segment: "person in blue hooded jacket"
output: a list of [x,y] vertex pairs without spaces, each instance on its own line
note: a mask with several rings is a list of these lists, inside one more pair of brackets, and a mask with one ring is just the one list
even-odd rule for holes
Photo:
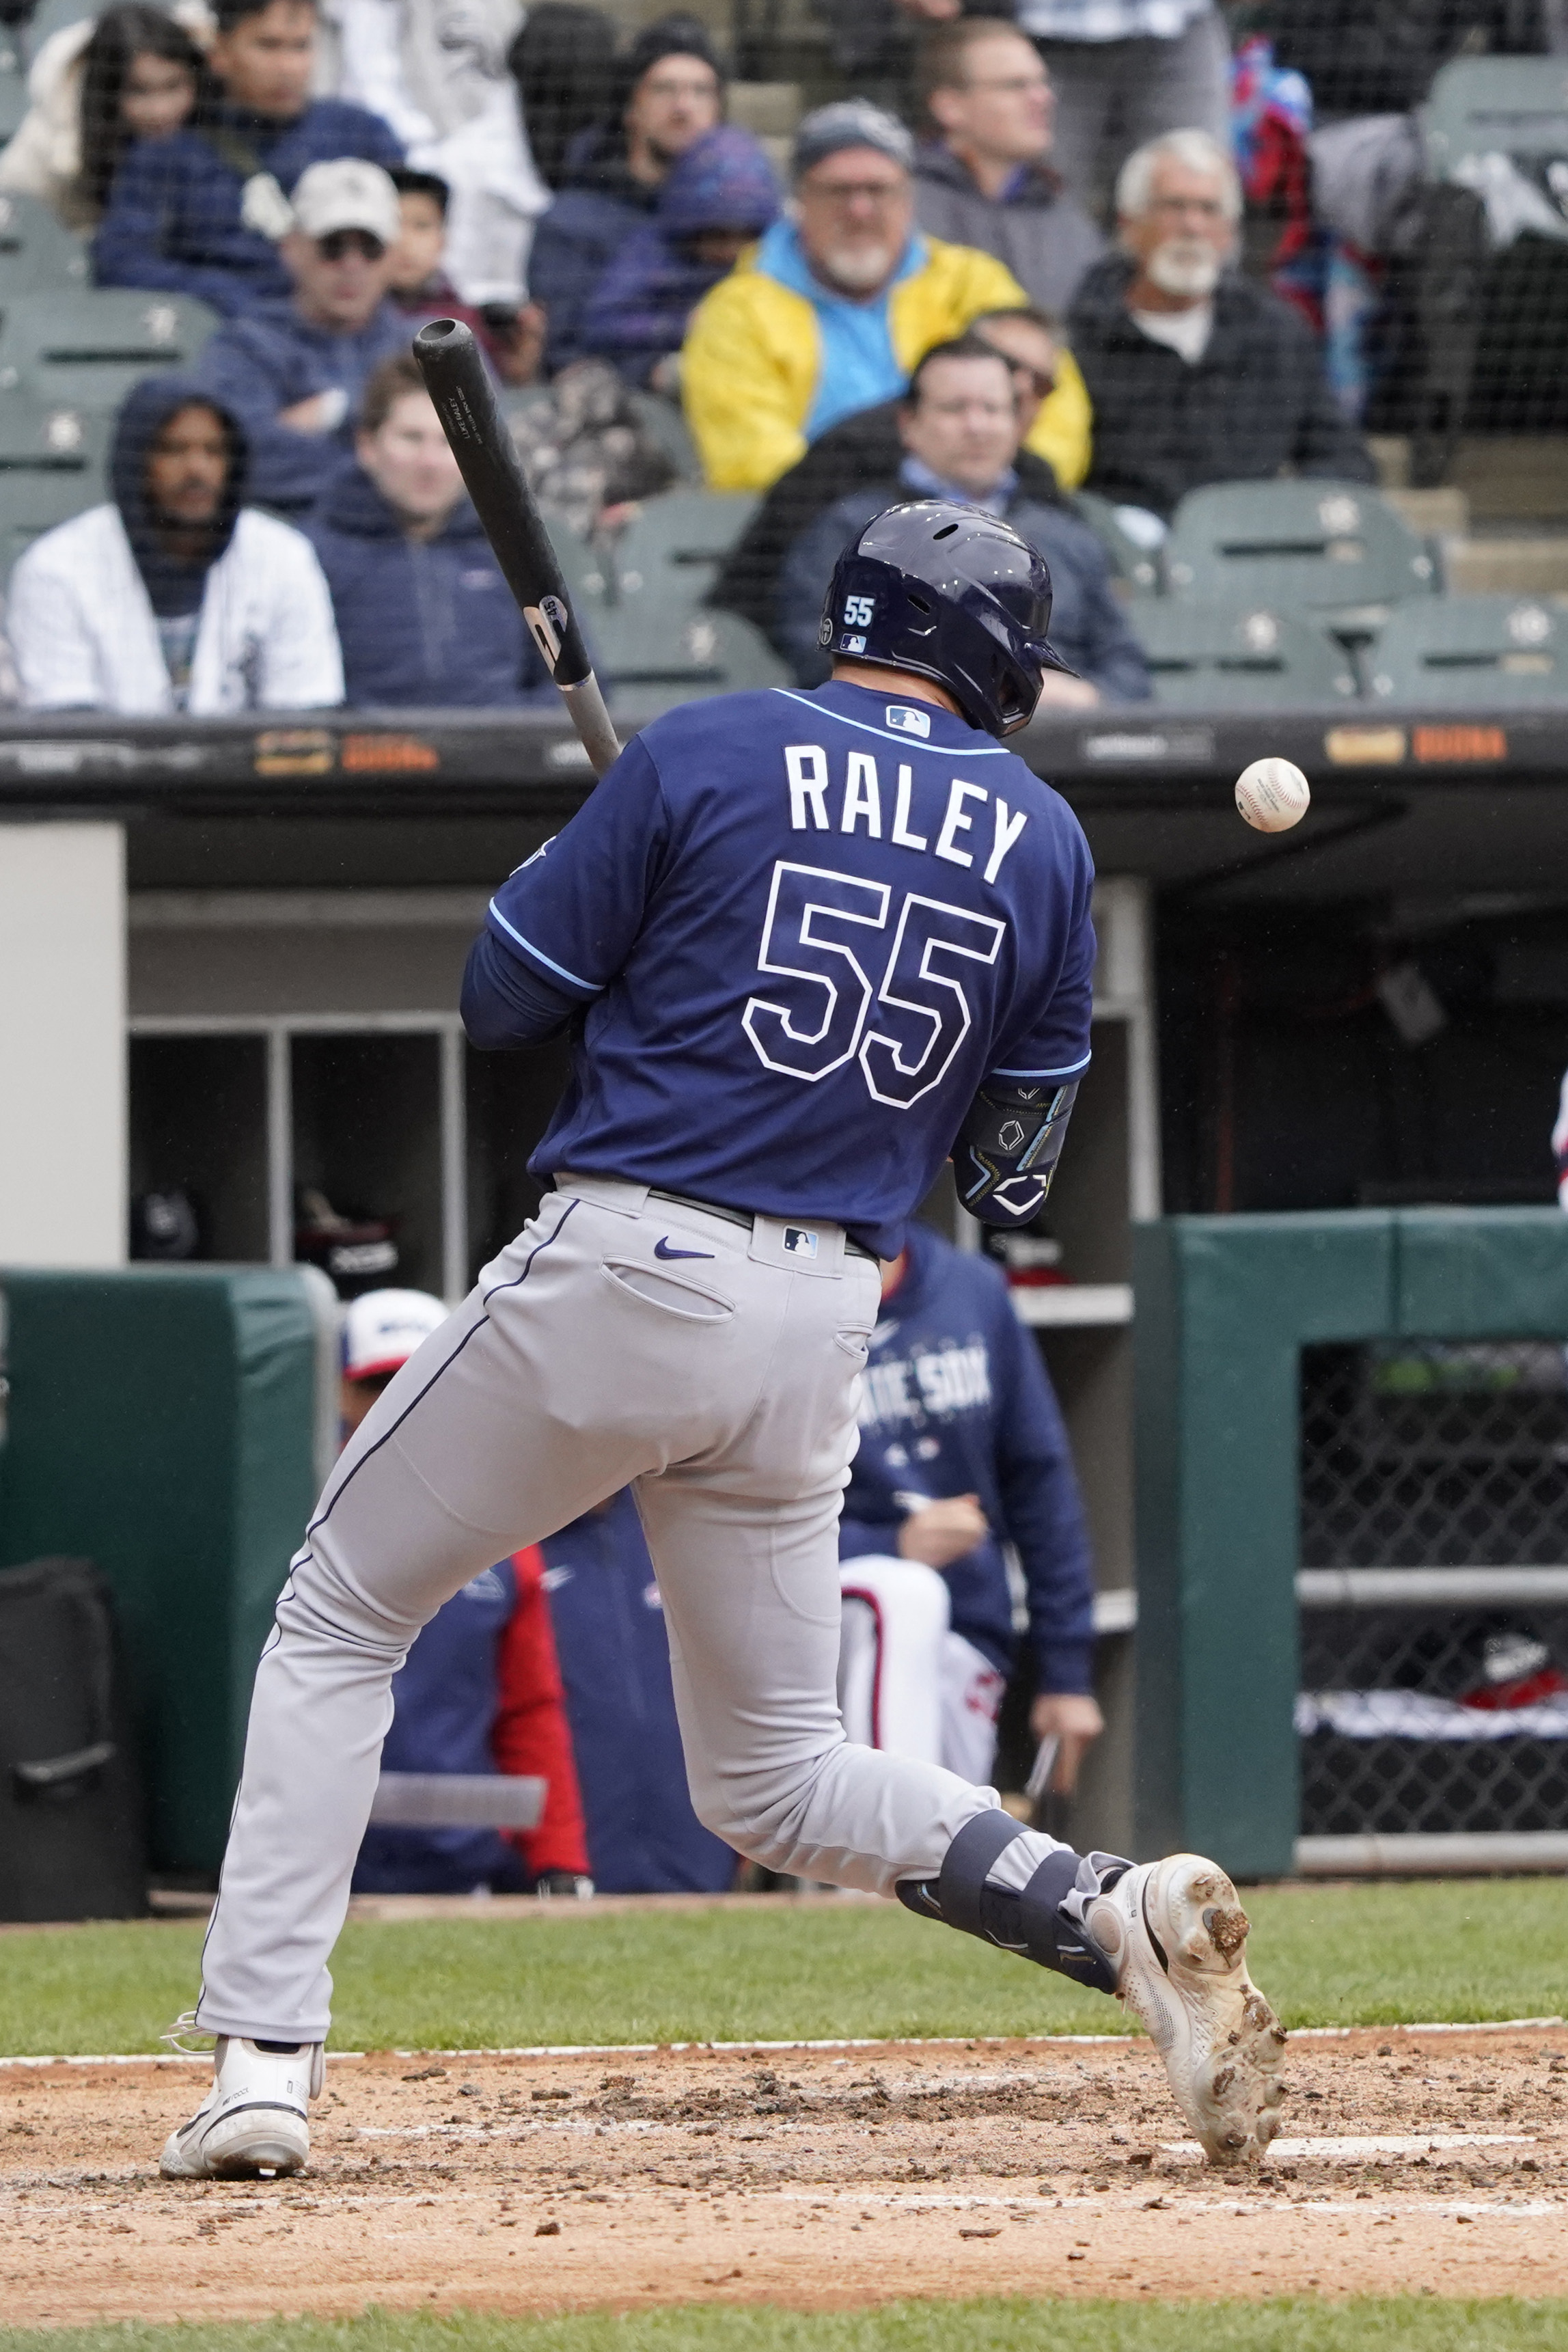
[[554,698],[553,689],[471,505],[416,363],[407,353],[384,361],[366,385],[353,461],[330,480],[304,526],[328,578],[344,656],[345,698],[349,704],[507,708]]
[[538,225],[528,258],[529,294],[548,312],[547,369],[552,374],[586,354],[580,333],[582,308],[622,246],[653,218],[664,178],[680,156],[722,119],[724,87],[721,69],[706,28],[692,16],[674,15],[643,27],[627,53],[607,120],[580,131],[570,143],[556,201]]
[[[887,1681],[888,1658],[877,1658],[870,1676],[871,1702],[871,1744],[903,1748],[902,1738],[875,1736],[878,1714],[909,1722],[925,1707],[936,1759],[981,1783],[994,1765],[996,1715],[1019,1645],[1004,1545],[1014,1546],[1022,1572],[1036,1693],[1030,1720],[1035,1738],[1061,1741],[1055,1786],[1071,1788],[1082,1750],[1103,1727],[1092,1690],[1093,1584],[1087,1525],[1061,1412],[1033,1336],[1019,1323],[1001,1271],[989,1257],[962,1252],[917,1222],[900,1257],[883,1265],[882,1310],[872,1338],[860,1412],[860,1440],[842,1507],[839,1548],[846,1602],[845,1661],[853,1648],[852,1606],[861,1601],[896,1660],[905,1584],[933,1639],[925,1644],[928,1690],[902,1695]],[[917,1589],[935,1573],[946,1588],[934,1618]],[[878,1560],[894,1570],[883,1584],[875,1570]]]
[[738,259],[741,251],[779,216],[779,196],[772,168],[758,141],[743,129],[724,125],[702,136],[670,169],[660,194],[655,219],[632,234],[611,261],[583,308],[580,333],[584,350],[608,360],[631,383],[674,392],[678,380],[669,380],[693,309]]

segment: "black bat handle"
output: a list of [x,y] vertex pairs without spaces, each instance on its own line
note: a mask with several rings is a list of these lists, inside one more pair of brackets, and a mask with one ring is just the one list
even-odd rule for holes
[[525,475],[478,345],[468,326],[444,318],[427,322],[413,339],[413,353],[469,494],[501,569],[599,776],[618,758],[621,745],[609,719],[557,557]]

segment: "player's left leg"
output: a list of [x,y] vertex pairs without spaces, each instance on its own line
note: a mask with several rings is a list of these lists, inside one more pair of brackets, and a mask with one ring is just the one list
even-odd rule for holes
[[[1248,1925],[1229,1881],[1215,1864],[1189,1855],[1140,1866],[1111,1854],[1080,1855],[1003,1813],[995,1793],[931,1764],[847,1743],[835,1700],[841,1604],[836,1527],[845,1463],[844,1398],[825,1384],[820,1345],[814,1366],[794,1367],[781,1346],[770,1382],[770,1409],[723,1448],[637,1481],[636,1491],[660,1582],[694,1805],[708,1827],[770,1870],[892,1895],[915,1910],[1128,2001],[1150,2026],[1183,2113],[1216,2162],[1255,2156],[1276,2128],[1280,2028],[1248,1978],[1243,1949]],[[831,1304],[803,1283],[800,1311],[785,1328],[798,1348],[833,1339]]]

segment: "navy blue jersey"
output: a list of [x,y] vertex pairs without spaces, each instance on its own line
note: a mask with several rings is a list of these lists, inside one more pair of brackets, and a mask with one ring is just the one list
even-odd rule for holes
[[692,702],[653,722],[629,747],[571,823],[502,886],[487,919],[494,936],[514,957],[588,1008],[569,1087],[530,1166],[540,1176],[567,1170],[643,1181],[742,1211],[836,1221],[883,1257],[897,1255],[907,1222],[946,1158],[977,1087],[989,1076],[1061,1080],[1087,1066],[1094,944],[1090,912],[1092,865],[1080,825],[1065,803],[1011,752],[944,710],[837,682],[806,695],[784,688]]
[[904,1517],[932,1499],[977,1493],[994,1535],[941,1571],[949,1588],[952,1624],[1005,1675],[1012,1668],[1016,1643],[1003,1539],[1016,1545],[1025,1579],[1036,1685],[1044,1692],[1086,1692],[1092,1687],[1093,1583],[1087,1527],[1062,1418],[1034,1336],[1019,1323],[999,1269],[988,1258],[961,1253],[917,1221],[910,1229],[908,1264],[903,1280],[883,1305],[872,1339],[860,1410],[861,1436],[840,1521],[841,1557],[894,1552]]

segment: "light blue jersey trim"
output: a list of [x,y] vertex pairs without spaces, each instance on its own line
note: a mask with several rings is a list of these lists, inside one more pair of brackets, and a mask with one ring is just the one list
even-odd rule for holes
[[[1014,756],[1001,744],[973,750],[966,746],[961,749],[895,733],[851,718],[793,690],[777,687],[769,689],[860,731],[869,732],[896,746],[941,754],[950,759],[961,758],[965,760],[987,756]],[[890,695],[889,700],[897,700],[896,696]]]
[[999,1068],[991,1073],[991,1076],[1014,1076],[1021,1078],[1066,1078],[1078,1074],[1087,1067],[1092,1058],[1092,1053],[1088,1053],[1076,1064],[1061,1068],[1047,1070]]
[[602,992],[602,984],[588,982],[556,962],[530,942],[509,923],[492,898],[488,911],[503,930],[528,954],[569,985],[591,996]]

